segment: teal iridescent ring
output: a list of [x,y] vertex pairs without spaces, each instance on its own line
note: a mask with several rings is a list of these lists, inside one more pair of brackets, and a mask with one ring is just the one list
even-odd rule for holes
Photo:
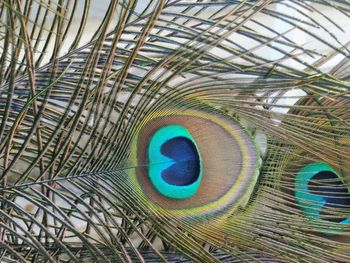
[[300,205],[302,210],[309,219],[321,219],[336,223],[346,224],[350,224],[350,218],[342,217],[332,217],[331,210],[342,210],[346,211],[350,205],[350,194],[349,190],[335,170],[325,163],[320,162],[316,162],[308,165],[299,170],[296,176],[295,185],[295,194],[297,203]]
[[168,125],[156,131],[150,140],[148,147],[149,172],[148,173],[150,179],[153,185],[159,193],[169,198],[180,199],[188,198],[196,194],[202,178],[202,162],[198,148],[192,136],[187,129],[179,125]]

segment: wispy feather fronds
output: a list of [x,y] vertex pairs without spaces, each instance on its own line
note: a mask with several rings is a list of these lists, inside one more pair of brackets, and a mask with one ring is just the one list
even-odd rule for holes
[[[227,262],[350,262],[349,230],[350,206],[350,97],[349,93],[350,5],[346,0],[275,1],[125,0],[98,1],[60,0],[40,1],[0,0],[0,260],[6,262]],[[157,130],[176,124],[186,127],[190,135],[175,136],[188,139],[171,146],[172,152],[180,145],[197,151],[195,167],[185,171],[197,171],[202,180],[195,196],[183,200],[159,194],[152,185],[152,139]],[[325,165],[328,177],[303,177],[314,163]],[[341,200],[340,206],[334,199]]]

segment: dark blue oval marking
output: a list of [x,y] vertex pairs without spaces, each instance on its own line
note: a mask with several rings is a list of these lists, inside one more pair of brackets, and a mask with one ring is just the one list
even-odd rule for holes
[[308,184],[309,192],[322,197],[324,201],[324,204],[319,213],[321,219],[337,223],[339,223],[346,219],[346,217],[329,217],[333,214],[331,212],[327,212],[327,209],[331,210],[334,209],[343,209],[345,211],[350,209],[350,197],[349,192],[347,188],[334,172],[330,171],[321,171],[311,178],[310,182]]
[[185,137],[176,137],[165,142],[161,147],[161,153],[175,161],[170,167],[162,171],[162,177],[167,183],[178,186],[183,186],[192,184],[198,179],[200,172],[199,155],[195,146],[192,141]]
[[185,127],[178,125],[171,125],[160,128],[151,138],[148,147],[148,154],[149,164],[148,175],[154,187],[163,195],[170,198],[181,199],[188,198],[196,194],[202,177],[201,162],[200,154],[192,136]]
[[[297,172],[295,183],[295,194],[297,203],[298,203],[308,219],[319,219],[331,222],[343,224],[350,224],[350,217],[345,216],[346,212],[350,210],[350,192],[348,187],[342,180],[335,170],[325,163],[320,162],[316,162],[305,166]],[[344,211],[344,217],[342,215],[342,211]]]

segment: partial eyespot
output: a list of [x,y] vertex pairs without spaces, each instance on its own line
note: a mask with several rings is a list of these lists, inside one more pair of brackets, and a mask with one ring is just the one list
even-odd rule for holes
[[290,225],[286,225],[286,228],[292,227],[298,233],[317,236],[317,238],[324,238],[325,243],[335,240],[339,242],[349,242],[347,231],[350,221],[350,203],[349,174],[348,170],[349,164],[349,142],[348,113],[343,110],[344,100],[329,100],[328,98],[316,99],[312,97],[308,97],[297,102],[295,107],[289,111],[288,115],[283,118],[279,126],[283,140],[271,137],[267,157],[271,165],[266,166],[260,188],[265,184],[267,189],[262,190],[258,199],[263,196],[271,200],[271,192],[273,191],[280,205],[271,208],[270,214],[277,218],[289,218]]
[[342,210],[347,211],[350,207],[350,193],[348,188],[339,175],[333,168],[326,164],[321,162],[315,162],[301,168],[296,175],[295,184],[295,192],[296,200],[308,219],[319,219],[331,222],[345,224],[350,223],[350,218],[346,217],[338,212]]

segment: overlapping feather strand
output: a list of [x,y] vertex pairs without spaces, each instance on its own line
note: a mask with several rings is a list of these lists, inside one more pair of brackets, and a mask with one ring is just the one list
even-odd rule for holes
[[[198,1],[173,0],[85,1],[73,0],[37,1],[1,0],[0,5],[0,172],[0,262],[316,262],[350,262],[350,173],[350,167],[349,26],[350,4],[346,1]],[[102,15],[91,13],[100,10]]]

